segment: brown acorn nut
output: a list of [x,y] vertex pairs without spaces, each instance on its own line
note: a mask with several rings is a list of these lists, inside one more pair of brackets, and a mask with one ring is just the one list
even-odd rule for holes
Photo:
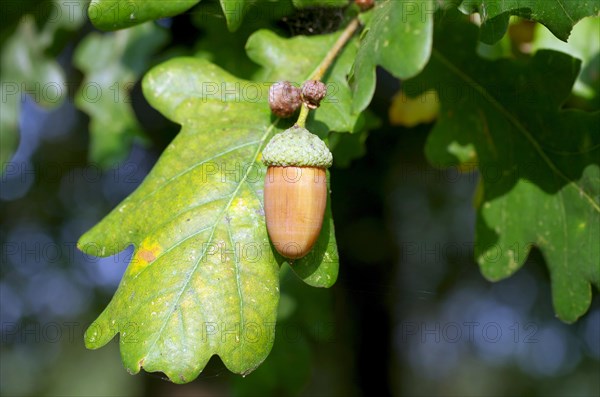
[[302,86],[302,99],[310,109],[315,109],[319,107],[322,99],[326,96],[327,92],[327,86],[323,82],[316,80],[309,80],[304,82]]
[[328,193],[326,170],[332,163],[331,152],[320,138],[301,127],[295,126],[273,137],[263,151],[262,160],[268,167],[265,179],[264,198],[265,214],[268,232],[275,249],[283,256],[290,259],[298,259],[306,255],[313,247],[321,231]]
[[300,89],[294,86],[289,81],[281,81],[271,85],[269,92],[269,96],[268,100],[271,111],[278,117],[286,118],[292,116],[300,106],[302,102]]

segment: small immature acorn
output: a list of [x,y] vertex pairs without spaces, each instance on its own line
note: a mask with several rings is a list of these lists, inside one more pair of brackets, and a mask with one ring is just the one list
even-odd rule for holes
[[328,193],[326,171],[332,164],[332,154],[321,139],[304,128],[298,126],[294,126],[281,133],[274,136],[262,152],[262,161],[268,167],[265,179],[264,194],[264,201],[267,230],[275,248],[283,256],[290,259],[297,259],[306,255],[313,247],[321,231]]
[[280,81],[271,85],[269,92],[269,97],[268,99],[271,110],[276,116],[284,118],[292,116],[300,106],[302,102],[300,89],[294,86],[289,81]]
[[318,108],[322,99],[326,96],[327,90],[327,86],[323,82],[316,80],[307,80],[302,86],[302,98],[304,102],[310,109],[314,109]]

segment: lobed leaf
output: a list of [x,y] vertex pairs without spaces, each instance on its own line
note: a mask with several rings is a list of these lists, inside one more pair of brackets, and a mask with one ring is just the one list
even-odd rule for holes
[[265,168],[256,161],[268,137],[277,129],[263,103],[217,99],[204,96],[178,96],[173,81],[185,81],[191,68],[197,78],[206,81],[241,82],[201,59],[179,58],[168,62],[151,71],[144,80],[144,92],[150,102],[166,116],[182,124],[182,131],[169,146],[143,184],[95,227],[81,238],[79,245],[83,251],[105,255],[117,252],[130,243],[136,246],[135,254],[111,303],[86,332],[86,345],[91,348],[101,347],[117,333],[121,333],[120,344],[124,364],[130,372],[137,373],[142,367],[148,371],[162,371],[175,383],[185,383],[195,378],[213,355],[217,353],[231,372],[249,373],[263,361],[271,348],[279,295],[278,266],[272,255],[264,222],[261,194],[258,190]]
[[[115,295],[105,310],[86,332],[86,346],[98,349],[119,333],[123,361],[129,372],[136,373],[143,367],[146,371],[162,371],[175,383],[189,382],[199,374],[212,355],[218,355],[232,372],[243,374],[252,372],[266,357],[272,347],[279,295],[279,265],[284,259],[275,255],[266,231],[262,193],[265,169],[259,160],[262,149],[273,134],[283,129],[271,115],[266,101],[268,85],[238,79],[205,60],[194,58],[178,58],[155,67],[143,81],[144,93],[150,103],[167,117],[182,125],[182,130],[169,146],[142,185],[96,226],[81,238],[78,245],[84,252],[103,256],[113,254],[132,244],[137,248]],[[314,256],[299,260],[298,274],[310,285],[329,286],[336,280],[338,263],[331,216],[328,210]],[[250,102],[245,96],[251,88],[257,99]]]
[[600,112],[588,113],[576,110],[560,110],[561,106],[569,94],[579,71],[580,61],[565,54],[552,51],[539,51],[527,62],[504,59],[490,62],[476,56],[477,27],[453,15],[449,15],[437,24],[432,59],[420,75],[404,84],[407,93],[414,95],[435,88],[441,102],[439,120],[426,142],[426,154],[432,164],[443,167],[460,164],[457,148],[473,147],[476,153],[483,192],[477,210],[475,255],[483,273],[489,280],[498,280],[510,276],[523,265],[532,246],[538,246],[546,260],[550,273],[555,311],[563,321],[572,322],[585,313],[591,303],[591,284],[600,286],[600,187],[600,135],[597,128],[600,122]]

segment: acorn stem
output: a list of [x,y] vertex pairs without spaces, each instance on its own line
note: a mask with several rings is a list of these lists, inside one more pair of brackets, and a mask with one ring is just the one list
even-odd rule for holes
[[297,126],[303,128],[305,128],[306,120],[308,116],[310,110],[306,104],[307,103],[303,103],[301,107],[301,110],[298,119],[295,124]]
[[[315,80],[320,81],[333,62],[335,58],[347,42],[354,34],[360,23],[358,18],[354,18],[344,30],[333,46],[328,52],[325,57],[318,66],[311,74],[308,80]],[[298,119],[295,125],[304,128],[310,110],[307,105],[303,102]]]
[[328,52],[326,56],[315,70],[311,75],[308,80],[321,80],[323,76],[331,65],[339,52],[353,35],[359,25],[359,18],[354,18],[348,25],[345,29],[332,48]]

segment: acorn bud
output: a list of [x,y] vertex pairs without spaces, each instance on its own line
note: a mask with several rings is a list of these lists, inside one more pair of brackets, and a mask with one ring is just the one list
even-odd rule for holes
[[265,214],[268,232],[275,249],[283,256],[290,259],[297,259],[306,255],[313,247],[321,231],[328,193],[326,171],[332,164],[332,154],[320,138],[301,127],[294,126],[272,138],[263,151],[262,160],[268,167],[265,179],[264,198]]
[[269,105],[273,113],[278,117],[287,118],[294,114],[301,104],[301,93],[300,89],[294,86],[289,81],[280,81],[270,86],[269,93]]
[[311,109],[315,109],[319,107],[321,101],[326,95],[327,91],[327,87],[323,82],[316,80],[309,80],[304,82],[302,86],[302,98],[304,102]]

